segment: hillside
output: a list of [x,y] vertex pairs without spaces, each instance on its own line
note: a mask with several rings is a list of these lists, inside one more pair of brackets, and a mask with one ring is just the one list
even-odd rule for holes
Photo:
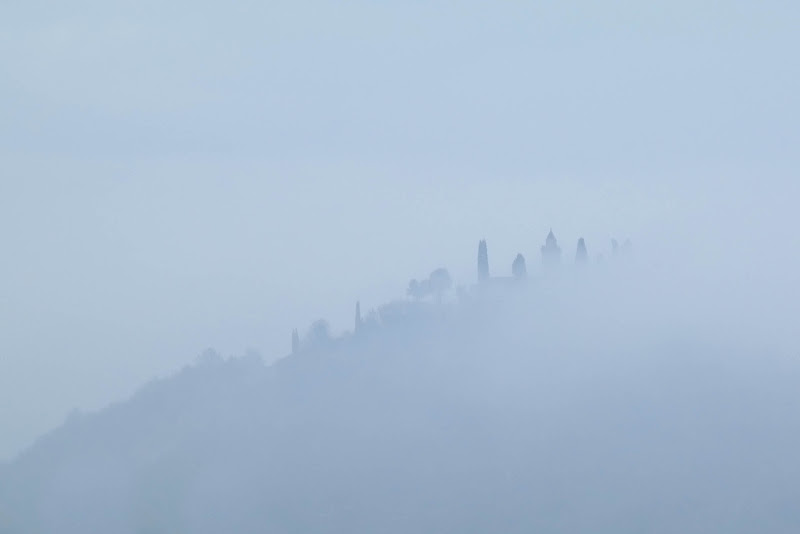
[[794,361],[738,344],[724,327],[687,314],[693,303],[677,306],[667,291],[620,277],[585,277],[548,285],[540,282],[492,291],[479,289],[443,301],[397,302],[374,314],[358,334],[307,341],[299,351],[267,367],[255,356],[215,361],[210,357],[169,377],[146,385],[130,399],[97,413],[72,417],[0,471],[0,533],[317,533],[612,532],[619,533],[798,532],[800,517],[796,504],[800,498],[800,395],[796,386],[800,370]]

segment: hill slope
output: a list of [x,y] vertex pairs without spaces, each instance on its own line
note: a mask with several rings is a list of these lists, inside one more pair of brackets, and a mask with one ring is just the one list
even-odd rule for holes
[[797,364],[728,342],[674,310],[644,306],[629,286],[583,286],[566,296],[537,287],[496,294],[474,292],[460,303],[396,304],[383,312],[383,324],[337,340],[320,341],[268,368],[252,357],[192,366],[169,378],[149,384],[129,400],[92,415],[75,417],[42,439],[0,473],[0,533],[199,533],[618,532],[797,532],[799,527],[800,429]]

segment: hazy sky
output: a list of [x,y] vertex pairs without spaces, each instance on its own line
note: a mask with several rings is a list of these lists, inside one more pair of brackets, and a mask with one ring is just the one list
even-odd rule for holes
[[492,271],[507,272],[515,254],[522,251],[535,269],[540,244],[551,225],[570,256],[578,236],[585,236],[591,255],[607,250],[610,237],[632,237],[643,255],[712,270],[728,262],[732,280],[780,280],[788,295],[798,287],[797,197],[800,136],[799,6],[795,1],[703,0],[575,2],[238,2],[233,4],[141,1],[58,3],[37,0],[0,7],[0,415],[0,458],[9,458],[76,407],[91,410],[125,397],[147,380],[179,368],[209,345],[228,355],[254,347],[269,361],[287,352],[291,329],[325,316],[338,331],[349,327],[356,298],[366,310],[402,293],[409,279],[446,265],[458,283],[471,283],[478,238],[488,238]]

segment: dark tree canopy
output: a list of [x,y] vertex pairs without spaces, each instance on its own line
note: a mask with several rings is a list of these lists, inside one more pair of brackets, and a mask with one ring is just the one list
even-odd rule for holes
[[429,278],[429,284],[431,293],[440,298],[444,292],[448,291],[452,286],[452,279],[446,268],[439,268],[432,272]]
[[330,327],[328,322],[323,319],[319,319],[312,324],[306,336],[306,339],[311,346],[327,344],[331,340]]
[[446,268],[438,268],[431,273],[428,279],[420,281],[412,279],[407,290],[407,295],[416,299],[422,299],[433,295],[437,298],[441,298],[443,294],[451,289],[452,285],[452,279]]

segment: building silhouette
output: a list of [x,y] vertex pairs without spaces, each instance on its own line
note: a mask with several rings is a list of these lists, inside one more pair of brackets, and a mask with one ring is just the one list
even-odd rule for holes
[[545,268],[552,268],[559,265],[561,260],[561,250],[551,228],[546,238],[545,245],[541,247],[542,263]]

